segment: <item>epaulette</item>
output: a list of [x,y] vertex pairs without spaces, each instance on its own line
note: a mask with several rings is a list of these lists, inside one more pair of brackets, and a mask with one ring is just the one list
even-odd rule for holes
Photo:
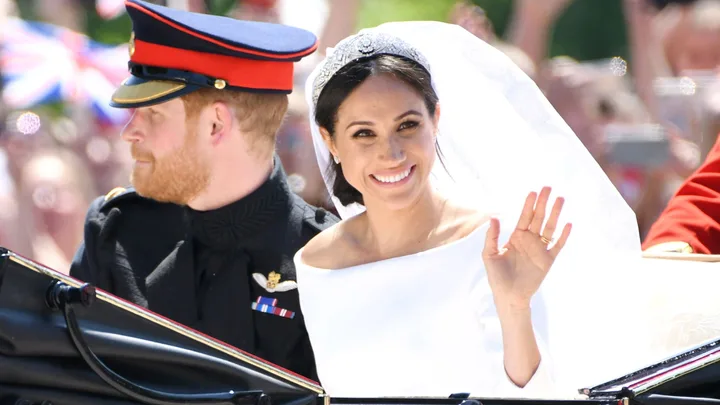
[[680,241],[672,241],[658,244],[645,249],[645,252],[649,252],[653,253],[657,252],[672,253],[693,253],[693,249],[689,243]]
[[104,200],[100,208],[101,210],[108,207],[111,207],[122,201],[133,198],[142,198],[137,193],[133,187],[126,188],[124,187],[116,187],[109,192],[105,195]]
[[324,209],[319,207],[315,207],[309,205],[305,206],[304,221],[307,225],[318,231],[322,231],[326,229],[339,222],[339,219],[331,213]]

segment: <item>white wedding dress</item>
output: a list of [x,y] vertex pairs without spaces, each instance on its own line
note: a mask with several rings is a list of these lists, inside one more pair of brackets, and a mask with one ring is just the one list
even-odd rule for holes
[[[416,254],[340,269],[321,269],[309,266],[301,260],[302,249],[295,256],[300,303],[315,356],[320,382],[330,396],[352,397],[415,396],[445,397],[453,393],[466,392],[479,397],[574,398],[580,389],[611,380],[720,337],[720,302],[716,290],[720,282],[720,263],[686,262],[644,259],[608,264],[607,274],[579,274],[566,278],[563,286],[541,287],[532,304],[533,323],[542,357],[541,364],[531,381],[522,389],[515,386],[507,377],[503,367],[503,349],[500,328],[481,257],[487,224],[465,238],[443,246]],[[501,233],[500,244],[506,242],[509,233]]]
[[332,193],[334,177],[328,170],[332,158],[314,118],[317,96],[331,76],[353,59],[386,52],[420,62],[431,73],[433,88],[439,97],[442,110],[437,139],[445,161],[432,167],[430,181],[436,190],[477,207],[479,211],[499,213],[505,241],[516,222],[528,192],[552,185],[554,196],[566,197],[559,223],[572,222],[572,234],[551,269],[533,303],[533,321],[542,356],[541,365],[528,385],[521,390],[509,381],[503,368],[501,333],[481,259],[486,227],[482,227],[463,240],[421,253],[342,269],[318,269],[301,262],[302,249],[295,257],[300,302],[315,355],[320,381],[330,396],[445,396],[462,391],[478,396],[573,398],[579,390],[622,376],[720,335],[720,263],[686,263],[678,261],[642,259],[636,216],[596,162],[532,80],[498,50],[459,27],[438,22],[396,22],[365,30],[340,42],[306,80],[306,94],[316,159],[333,202],[344,221],[365,211],[360,204],[343,205]]
[[[320,382],[330,396],[354,397],[417,396],[446,397],[454,393],[470,393],[474,396],[533,397],[543,396],[552,385],[550,359],[544,358],[531,381],[522,389],[515,386],[504,371],[502,336],[481,256],[488,227],[487,222],[464,238],[424,252],[341,269],[321,269],[309,266],[301,260],[303,249],[296,254],[295,260],[301,307],[316,359]],[[532,307],[533,320],[539,345],[545,347],[546,331],[545,311],[538,293]],[[505,243],[509,234],[504,233],[499,243]]]

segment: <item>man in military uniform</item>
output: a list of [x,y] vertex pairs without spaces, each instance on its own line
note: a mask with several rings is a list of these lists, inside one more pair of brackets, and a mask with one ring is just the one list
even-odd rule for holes
[[129,67],[131,75],[113,94],[112,106],[136,109],[122,136],[130,145],[135,162],[132,174],[133,189],[118,189],[93,202],[87,215],[84,241],[72,265],[70,275],[304,376],[315,378],[314,359],[300,310],[293,261],[294,254],[312,237],[338,220],[329,213],[309,205],[290,191],[280,162],[274,152],[275,135],[287,109],[287,94],[292,90],[293,64],[316,49],[316,37],[307,31],[287,26],[242,21],[172,9],[137,0],[130,0],[125,4],[133,23]]
[[720,137],[709,153],[704,163],[691,175],[683,183],[649,231],[643,243],[643,250],[651,252],[696,253],[701,254],[720,254]]

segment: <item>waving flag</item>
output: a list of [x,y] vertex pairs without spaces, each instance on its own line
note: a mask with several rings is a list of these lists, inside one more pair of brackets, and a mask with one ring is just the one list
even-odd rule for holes
[[0,41],[1,54],[0,61],[4,83],[3,100],[10,108],[22,109],[51,102],[61,101],[89,105],[101,120],[111,124],[120,124],[128,118],[128,111],[113,108],[108,105],[113,90],[127,75],[128,45],[108,46],[93,41],[84,35],[65,28],[43,23],[30,22],[15,18],[9,18]]

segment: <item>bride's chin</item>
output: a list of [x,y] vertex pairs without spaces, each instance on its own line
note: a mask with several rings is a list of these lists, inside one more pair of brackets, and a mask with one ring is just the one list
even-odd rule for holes
[[409,209],[417,205],[425,198],[432,198],[432,192],[424,193],[422,185],[416,185],[399,193],[397,192],[381,192],[385,190],[380,190],[372,195],[370,198],[372,202],[366,197],[364,197],[367,204],[376,207],[389,211],[401,211]]

